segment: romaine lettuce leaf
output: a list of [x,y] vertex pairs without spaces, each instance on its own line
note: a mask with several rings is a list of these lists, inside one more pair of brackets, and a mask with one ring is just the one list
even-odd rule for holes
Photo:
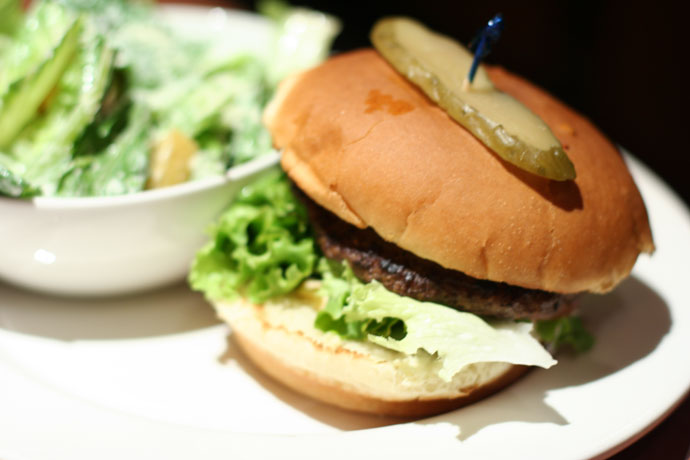
[[61,195],[70,196],[105,196],[132,193],[143,189],[148,176],[149,154],[149,129],[151,122],[151,114],[145,106],[133,106],[127,120],[127,125],[113,143],[107,146],[106,150],[95,155],[79,157],[72,163],[72,167],[62,178],[59,183]]
[[2,54],[3,44],[4,46],[3,36],[12,36],[19,27],[21,27],[22,21],[22,15],[21,2],[18,0],[0,0],[0,55]]
[[110,80],[114,53],[105,43],[102,37],[87,35],[82,36],[82,43],[76,55],[53,90],[50,101],[46,103],[44,111],[33,119],[14,143],[10,154],[27,167],[23,178],[41,187],[44,194],[52,195],[57,192],[58,182],[71,166],[74,144],[99,111],[104,94]]
[[135,1],[127,0],[43,0],[44,2],[49,1],[59,5],[72,12],[88,15],[95,22],[98,29],[109,35],[116,32],[122,28],[125,24],[139,20],[145,20],[150,17],[154,3],[153,1],[139,0]]
[[99,108],[94,118],[86,127],[75,141],[73,148],[72,155],[76,158],[96,154],[103,151],[114,142],[127,126],[130,113],[133,103],[127,88],[126,75],[120,69],[114,68],[111,77]]
[[134,87],[152,89],[175,80],[199,73],[198,59],[203,59],[205,52],[204,43],[199,41],[193,42],[183,40],[161,22],[150,17],[140,20],[128,21],[112,32],[111,43],[120,52],[118,58],[119,65],[128,70],[130,79]]
[[261,119],[262,111],[272,91],[265,80],[265,67],[255,56],[238,55],[209,67],[205,73],[193,72],[183,78],[173,79],[155,88],[137,91],[137,99],[151,107],[158,122],[158,132],[167,132],[173,129],[181,131],[188,137],[195,140],[200,150],[191,165],[191,180],[213,175],[222,174],[227,168],[272,151],[272,143],[270,135],[263,125]]
[[0,153],[0,196],[6,196],[16,198],[28,198],[40,194],[40,190],[24,180],[21,176],[14,172],[14,169],[20,169],[13,161],[4,154]]
[[277,1],[264,1],[259,3],[258,7],[261,12],[275,21],[278,26],[279,39],[275,43],[274,58],[271,62],[268,73],[270,82],[273,86],[290,74],[313,66],[317,63],[326,58],[333,40],[340,31],[341,25],[338,19],[322,12],[306,8],[290,7],[285,2]]
[[290,191],[290,186],[281,173],[276,172],[244,189],[238,198],[223,215],[212,230],[213,238],[197,255],[190,271],[189,282],[194,289],[203,291],[209,299],[235,299],[241,292],[254,302],[262,302],[272,297],[291,292],[313,272],[316,257],[313,238],[307,224],[306,211]]
[[50,50],[47,58],[24,76],[11,83],[0,97],[0,125],[2,129],[0,133],[0,148],[7,148],[25,126],[35,115],[41,105],[55,87],[68,67],[78,48],[81,29],[81,21],[75,20],[54,48]]
[[29,74],[44,62],[51,52],[58,45],[74,22],[75,16],[52,2],[35,2],[25,19],[14,33],[12,43],[6,46],[2,56],[2,64],[0,68],[0,95],[4,94],[11,85]]

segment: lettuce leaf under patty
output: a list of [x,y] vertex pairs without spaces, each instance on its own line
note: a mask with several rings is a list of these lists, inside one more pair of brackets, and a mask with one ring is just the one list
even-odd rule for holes
[[588,351],[594,344],[594,338],[586,329],[580,317],[574,316],[568,316],[547,320],[540,320],[535,323],[535,331],[540,338],[545,342],[549,344],[550,349],[554,352],[563,347],[569,348],[578,353],[582,353]]
[[370,335],[382,337],[390,337],[397,340],[404,338],[407,333],[405,324],[401,319],[390,316],[379,318],[368,318],[354,319],[345,315],[345,308],[352,298],[352,292],[355,287],[364,285],[356,277],[347,264],[330,261],[325,258],[321,258],[317,267],[319,273],[323,280],[320,291],[326,300],[326,304],[318,313],[314,325],[317,329],[327,332],[334,332],[346,339],[364,340]]
[[395,294],[385,289],[380,283],[374,281],[365,285],[357,285],[353,288],[350,302],[343,310],[344,316],[350,321],[383,320],[392,317],[404,322],[406,335],[400,339],[369,334],[367,340],[386,348],[412,355],[421,348],[442,360],[442,367],[438,375],[447,382],[466,365],[481,362],[503,362],[547,368],[555,364],[555,360],[531,334],[532,324],[512,321],[488,322],[476,315],[451,309],[435,303],[422,302]]
[[419,301],[390,292],[376,281],[365,284],[357,280],[349,267],[332,263],[321,263],[318,268],[323,274],[321,293],[329,299],[317,316],[315,327],[325,332],[332,331],[347,339],[365,339],[386,348],[407,354],[415,354],[420,348],[443,361],[439,376],[447,382],[466,365],[481,362],[504,362],[548,368],[556,362],[532,334],[533,323],[509,321],[487,321],[474,314],[458,311],[435,303]]

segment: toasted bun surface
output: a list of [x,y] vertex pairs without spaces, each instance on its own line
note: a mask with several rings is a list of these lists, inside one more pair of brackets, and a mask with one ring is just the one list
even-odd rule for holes
[[557,182],[531,175],[501,160],[396,72],[372,49],[343,54],[287,82],[266,113],[266,120],[277,147],[283,149],[282,165],[292,180],[314,200],[349,223],[361,228],[371,226],[380,236],[417,255],[473,277],[561,293],[606,292],[629,274],[640,252],[653,252],[653,242],[644,204],[619,152],[591,123],[543,91],[501,69],[490,69],[490,75],[496,86],[521,101],[544,120],[564,146],[578,173],[575,181]]
[[260,306],[245,301],[217,302],[215,307],[220,317],[230,325],[235,341],[258,367],[277,380],[297,391],[318,400],[350,410],[381,415],[408,417],[426,416],[443,412],[471,403],[504,387],[522,375],[528,368],[502,363],[483,363],[467,366],[449,382],[442,381],[433,371],[434,361],[429,355],[408,356],[390,351],[376,345],[364,342],[344,341],[334,334],[326,334],[312,327],[316,313],[312,306],[294,299],[288,304],[272,301]]

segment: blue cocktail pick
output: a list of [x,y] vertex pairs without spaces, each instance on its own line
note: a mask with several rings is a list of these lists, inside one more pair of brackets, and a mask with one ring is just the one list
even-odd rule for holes
[[501,14],[499,13],[489,20],[487,24],[475,37],[470,44],[470,50],[474,52],[474,58],[467,77],[468,83],[472,83],[478,66],[482,59],[488,55],[493,45],[500,37],[503,27],[503,19]]

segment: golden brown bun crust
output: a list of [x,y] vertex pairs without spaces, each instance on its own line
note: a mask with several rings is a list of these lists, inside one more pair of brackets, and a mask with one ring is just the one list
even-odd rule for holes
[[498,281],[529,288],[568,293],[584,291],[607,292],[629,274],[639,253],[654,250],[645,206],[619,152],[591,123],[548,94],[504,70],[490,68],[490,75],[496,86],[514,96],[543,118],[564,146],[577,171],[577,180],[559,183],[526,173],[501,160],[396,72],[373,50],[363,50],[337,56],[324,64],[301,75],[267,112],[267,122],[277,147],[283,149],[282,165],[292,180],[318,203],[358,227],[371,226],[380,236],[417,255],[477,278]]
[[315,313],[301,324],[288,314],[276,319],[276,315],[266,312],[264,307],[244,301],[216,302],[215,307],[220,317],[230,325],[233,339],[256,366],[275,379],[296,391],[315,399],[344,409],[373,414],[403,417],[422,417],[449,411],[474,402],[496,392],[516,380],[527,371],[529,367],[499,363],[483,363],[466,368],[454,381],[468,381],[456,388],[452,384],[438,385],[433,376],[422,372],[411,376],[397,369],[394,362],[366,352],[366,348],[353,349],[343,346],[311,326]]

